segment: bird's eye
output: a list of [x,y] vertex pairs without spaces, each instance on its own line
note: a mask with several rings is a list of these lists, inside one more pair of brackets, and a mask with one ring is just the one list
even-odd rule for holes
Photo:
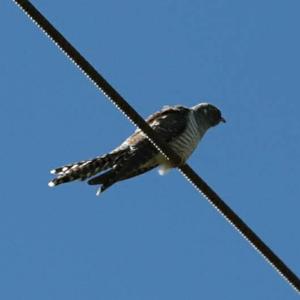
[[205,107],[203,111],[206,116],[208,112],[208,111],[207,107],[206,109]]

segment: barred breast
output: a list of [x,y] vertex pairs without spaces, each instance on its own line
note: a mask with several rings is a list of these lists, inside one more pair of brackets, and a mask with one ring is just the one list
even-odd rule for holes
[[[207,130],[206,126],[199,126],[196,121],[193,112],[190,112],[188,125],[183,133],[177,138],[173,140],[170,144],[171,148],[180,156],[184,163],[190,156],[197,146],[199,142]],[[169,161],[168,161],[160,154],[158,158],[160,165],[159,174],[163,175],[172,167]]]

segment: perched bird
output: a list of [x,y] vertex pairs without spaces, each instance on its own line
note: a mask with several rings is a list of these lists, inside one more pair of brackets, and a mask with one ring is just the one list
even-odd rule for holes
[[[141,130],[138,129],[119,146],[109,153],[97,157],[92,159],[69,164],[52,170],[51,173],[58,176],[48,183],[50,187],[76,180],[85,180],[89,178],[88,184],[93,185],[102,185],[97,194],[102,192],[115,183],[144,173],[158,166],[160,167],[159,172],[161,175],[171,168],[179,166],[173,165],[158,151],[146,137]],[[166,106],[160,111],[155,113],[145,120],[160,137],[165,142],[178,154],[183,165],[195,149],[201,139],[208,129],[215,126],[221,122],[225,122],[219,109],[210,104],[205,103],[201,103],[190,108],[182,106]]]

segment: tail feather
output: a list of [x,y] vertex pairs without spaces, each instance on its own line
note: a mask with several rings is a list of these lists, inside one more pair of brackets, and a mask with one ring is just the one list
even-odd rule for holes
[[116,182],[117,181],[118,181],[117,177],[117,173],[115,169],[111,169],[103,174],[89,180],[88,183],[88,184],[93,185],[101,185],[101,187],[97,194],[101,193]]
[[74,163],[70,163],[72,164],[65,165],[61,167],[56,168],[50,171],[51,174],[56,175],[60,175],[64,173],[74,166],[74,165],[81,166],[84,162],[85,164],[86,160],[82,161],[81,161]]
[[116,177],[116,171],[113,169],[112,169],[108,171],[95,177],[88,180],[88,184],[91,185],[103,185],[109,182],[113,181],[114,177]]
[[[88,180],[88,184],[91,185],[100,185],[102,186],[98,189],[97,196],[108,188],[110,187],[117,182],[127,179],[131,178],[144,173],[156,167],[158,163],[149,164],[148,166],[140,167],[138,166],[142,163],[141,162],[140,160],[135,160],[125,165],[121,163],[118,164],[108,171],[104,173],[92,178]],[[125,161],[124,159],[123,162]]]
[[106,170],[113,167],[116,163],[118,161],[122,158],[125,153],[124,149],[118,151],[112,152],[102,156],[97,157],[91,160],[87,160],[59,167],[51,171],[52,175],[53,174],[58,176],[51,181],[47,184],[51,187],[56,186],[60,184],[65,183],[76,180],[84,180],[97,174],[98,173]]

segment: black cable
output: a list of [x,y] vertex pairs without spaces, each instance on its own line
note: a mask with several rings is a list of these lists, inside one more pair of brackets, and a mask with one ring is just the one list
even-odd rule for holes
[[[176,164],[180,161],[180,157],[161,140],[144,120],[125,100],[95,69],[50,23],[28,0],[13,0],[32,20],[37,26],[41,28],[44,32],[74,63],[104,94],[125,116],[146,134],[149,139],[159,150],[166,158]],[[181,172],[194,187],[206,197],[209,201],[250,243],[298,292],[300,292],[300,280],[292,270],[264,243],[238,215],[193,171],[194,170],[186,164],[179,168]]]

